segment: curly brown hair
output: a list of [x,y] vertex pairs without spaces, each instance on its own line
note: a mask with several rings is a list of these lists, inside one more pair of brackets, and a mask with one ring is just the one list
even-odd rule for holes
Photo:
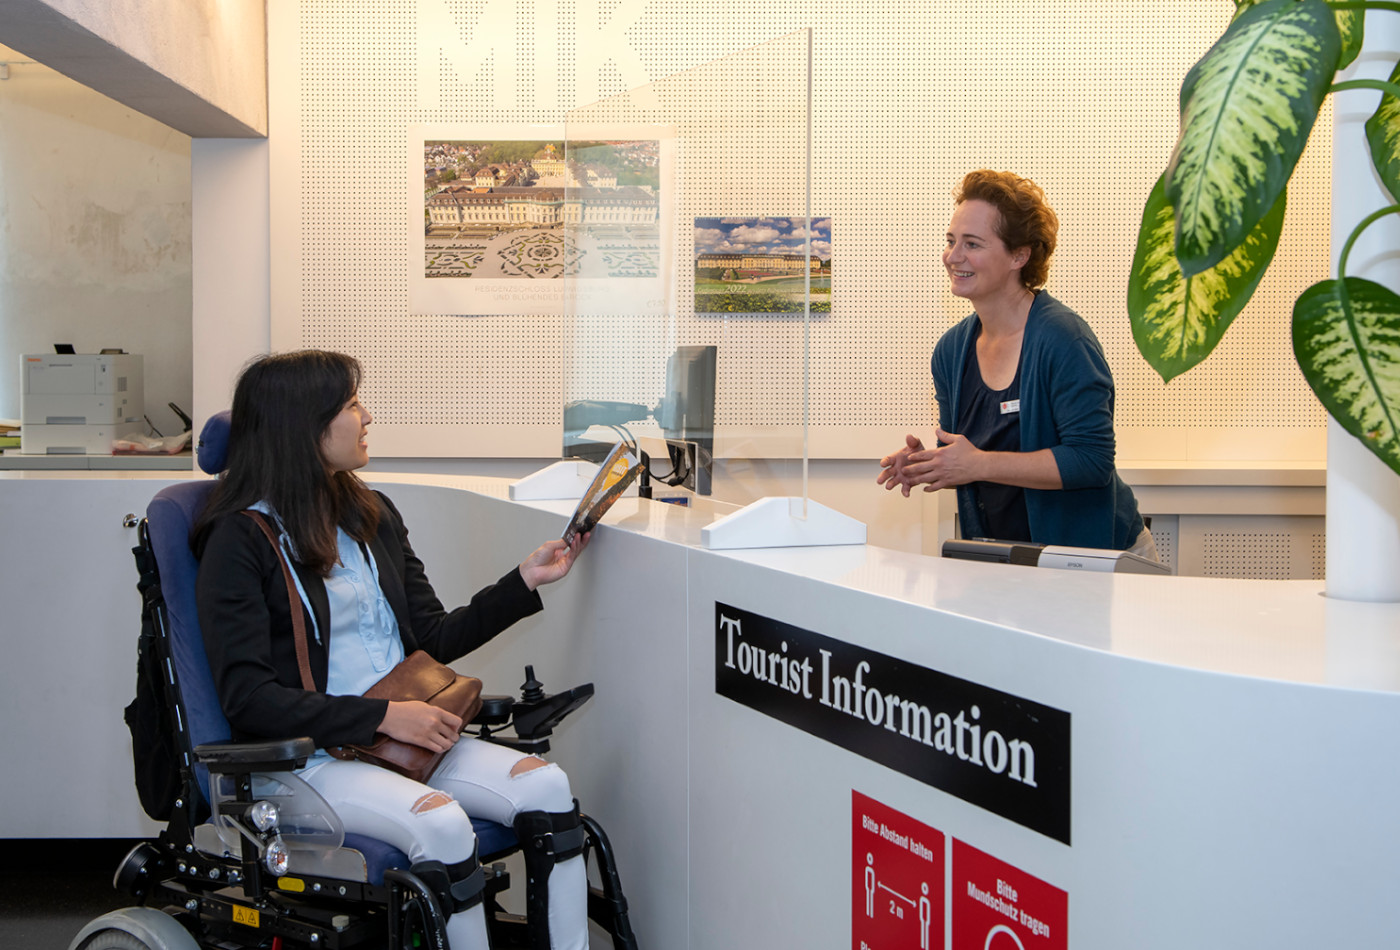
[[968,173],[954,194],[955,202],[960,204],[968,200],[980,200],[992,205],[998,212],[997,234],[1009,251],[1028,247],[1030,255],[1021,272],[1021,281],[1028,289],[1036,289],[1044,285],[1048,275],[1049,261],[1056,247],[1058,219],[1052,208],[1046,203],[1043,190],[1033,181],[1010,172],[1000,172],[984,169]]

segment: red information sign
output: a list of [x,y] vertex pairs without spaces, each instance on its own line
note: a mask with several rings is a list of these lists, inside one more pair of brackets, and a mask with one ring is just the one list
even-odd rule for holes
[[952,919],[952,950],[1067,950],[1068,899],[1067,893],[955,838],[953,844],[951,915]]
[[944,950],[945,841],[943,833],[853,790],[852,798],[852,950]]

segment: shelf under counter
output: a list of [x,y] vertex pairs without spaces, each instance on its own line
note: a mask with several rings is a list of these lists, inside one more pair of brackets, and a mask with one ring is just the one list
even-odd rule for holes
[[193,454],[189,451],[174,454],[158,455],[51,455],[25,454],[6,450],[0,457],[0,470],[99,471],[193,471]]

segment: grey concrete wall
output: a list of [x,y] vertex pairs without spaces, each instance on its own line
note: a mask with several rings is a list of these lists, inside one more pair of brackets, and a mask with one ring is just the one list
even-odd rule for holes
[[0,62],[10,62],[9,79],[0,80],[0,317],[0,419],[20,416],[21,354],[51,352],[55,342],[71,343],[82,353],[114,346],[144,356],[146,412],[163,435],[177,434],[184,428],[166,404],[173,401],[188,413],[192,404],[191,315],[191,138],[0,45]]

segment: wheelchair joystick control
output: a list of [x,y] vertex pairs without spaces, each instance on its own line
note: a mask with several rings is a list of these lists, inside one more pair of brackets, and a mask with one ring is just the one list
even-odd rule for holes
[[526,682],[522,684],[521,700],[526,703],[538,703],[544,699],[546,695],[543,688],[543,684],[535,678],[534,670],[532,664],[525,667]]

